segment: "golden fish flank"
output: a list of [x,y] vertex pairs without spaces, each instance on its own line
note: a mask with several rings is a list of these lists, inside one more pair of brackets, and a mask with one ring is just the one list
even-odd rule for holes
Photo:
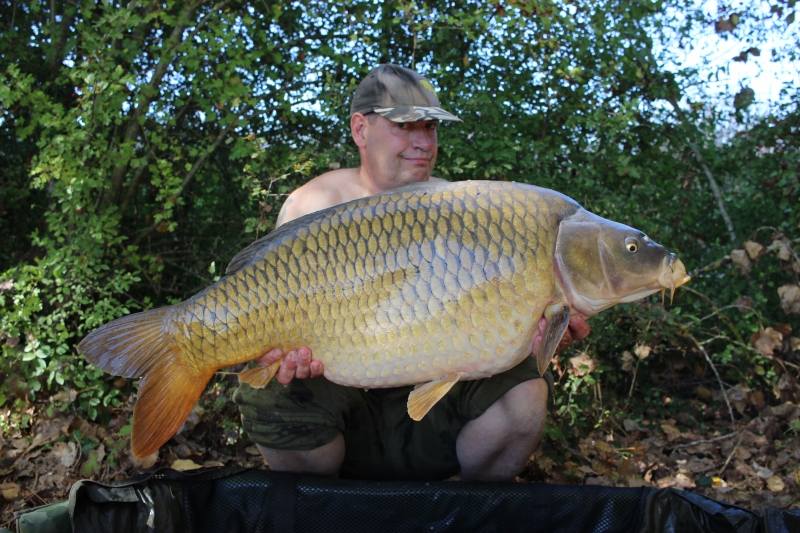
[[[615,303],[641,297],[668,286],[674,288],[688,279],[680,261],[637,231],[590,214],[571,199],[554,191],[519,184],[491,182],[467,182],[450,184],[420,184],[351,202],[294,220],[249,246],[235,257],[222,280],[178,305],[121,318],[94,331],[78,346],[82,354],[105,371],[129,377],[143,376],[134,417],[133,446],[135,455],[149,455],[178,429],[215,370],[252,360],[276,346],[286,351],[307,344],[325,367],[325,377],[339,384],[362,387],[388,387],[423,383],[409,397],[409,414],[417,420],[460,379],[477,379],[507,370],[528,355],[539,318],[548,317],[548,326],[537,361],[543,372],[568,324],[570,311],[587,317]],[[266,386],[279,366],[245,371],[240,378],[254,386]],[[638,255],[628,252],[625,239],[638,239]]]

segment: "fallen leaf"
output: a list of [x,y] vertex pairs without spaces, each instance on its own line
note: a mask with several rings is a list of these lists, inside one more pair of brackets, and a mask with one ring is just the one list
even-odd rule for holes
[[[716,465],[715,460],[705,457],[700,458],[698,457],[692,457],[688,462],[687,466],[687,470],[694,473],[700,473],[707,472],[714,469]],[[710,479],[709,481],[709,487],[710,485]]]
[[751,259],[755,260],[763,254],[765,250],[765,247],[759,243],[754,241],[747,241],[744,243],[744,247],[748,255]]
[[741,385],[737,385],[730,388],[727,393],[729,399],[733,401],[742,401],[746,399],[748,393],[748,389]]
[[634,347],[634,352],[639,359],[642,360],[646,359],[650,354],[652,349],[649,345],[641,344]]
[[598,452],[605,453],[610,454],[608,453],[613,453],[613,449],[610,444],[606,442],[601,440],[597,440],[596,442],[595,440],[595,448]]
[[200,416],[194,408],[189,414],[183,424],[179,429],[177,433],[180,434],[187,430],[190,432],[193,430],[200,421]]
[[727,487],[727,483],[721,478],[713,475],[712,480],[712,488],[722,488]]
[[789,261],[792,256],[791,251],[786,243],[778,241],[773,242],[773,246],[776,246],[778,250],[778,255],[777,253],[779,259],[785,261]]
[[193,470],[196,469],[203,467],[190,459],[178,459],[171,464],[171,468],[181,471]]
[[0,484],[0,490],[5,500],[10,502],[16,500],[19,495],[20,490],[20,486],[16,483],[6,483]]
[[771,327],[767,327],[764,331],[757,332],[752,335],[750,341],[758,352],[766,356],[774,356],[774,349],[780,347],[782,343],[783,335]]
[[249,446],[245,448],[246,453],[250,455],[258,456],[262,454],[256,446]]
[[133,466],[136,468],[144,469],[145,470],[151,468],[155,465],[159,457],[158,450],[152,454],[148,456],[143,458],[139,458],[130,453],[129,458]]
[[779,476],[776,475],[766,479],[766,484],[768,489],[772,492],[779,492],[785,488],[785,484]]
[[602,475],[597,477],[588,477],[585,481],[585,485],[594,486],[598,486],[613,487],[614,485],[613,481],[606,475]]
[[77,397],[77,391],[70,389],[61,390],[50,398],[52,402],[53,401],[64,403],[70,403],[74,401]]
[[781,307],[786,314],[800,314],[800,286],[796,285],[788,284],[778,288],[778,294],[781,300]]
[[742,460],[746,460],[752,458],[752,454],[745,448],[741,446],[740,446],[736,448],[735,454],[738,459]]
[[630,433],[638,431],[643,431],[635,421],[630,419],[626,419],[624,420],[623,421],[623,426],[626,432]]
[[789,391],[794,389],[794,381],[789,373],[785,372],[781,374],[781,375],[778,381],[777,386],[779,390]]
[[712,395],[711,390],[707,388],[702,386],[698,386],[695,390],[696,395],[706,402],[712,400]]
[[680,437],[681,433],[679,429],[670,423],[662,422],[660,425],[662,430],[667,436],[668,441],[671,442],[675,440]]
[[791,350],[794,351],[800,351],[800,338],[796,337],[791,337],[789,340]]
[[752,262],[744,249],[738,249],[731,252],[730,256],[733,263],[736,267],[738,267],[743,275],[747,275],[751,271],[752,267]]
[[632,478],[638,473],[638,467],[636,461],[625,457],[620,459],[618,466],[618,470],[621,477]]
[[696,486],[693,480],[683,473],[679,473],[674,476],[668,476],[657,481],[655,485],[659,488],[664,488],[671,487],[679,489],[695,488]]
[[76,460],[77,450],[74,442],[70,441],[70,442],[55,442],[49,455],[55,458],[57,462],[68,468],[72,466]]
[[734,306],[742,313],[746,313],[753,310],[754,303],[753,299],[748,296],[741,296],[734,302]]
[[572,372],[577,376],[583,376],[588,374],[595,370],[596,366],[594,362],[589,355],[584,352],[580,352],[578,355],[569,359]]
[[760,466],[754,460],[750,466],[755,472],[758,477],[765,480],[770,478],[774,476],[774,472],[768,468]]
[[607,461],[599,460],[592,460],[592,469],[596,472],[602,475],[611,476],[616,470],[616,466]]
[[748,397],[748,401],[759,411],[764,408],[766,404],[766,400],[763,391],[758,390],[750,393]]
[[632,371],[633,367],[634,356],[627,350],[623,352],[622,361],[623,362],[622,367],[622,371]]

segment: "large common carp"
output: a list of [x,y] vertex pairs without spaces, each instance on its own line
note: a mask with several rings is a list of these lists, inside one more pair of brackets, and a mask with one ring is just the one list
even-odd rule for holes
[[[485,377],[508,370],[529,355],[532,339],[542,315],[549,319],[536,361],[544,373],[573,313],[588,317],[617,303],[634,301],[666,288],[674,289],[689,280],[681,261],[636,229],[592,215],[570,198],[551,190],[516,183],[472,181],[468,182],[412,185],[350,202],[298,218],[248,246],[232,260],[223,279],[180,304],[122,317],[91,332],[78,346],[79,352],[104,371],[126,377],[142,377],[133,422],[132,449],[139,457],[153,453],[177,431],[216,370],[255,359],[276,346],[288,351],[306,344],[323,364],[325,378],[343,385],[373,388],[420,384],[408,397],[409,415],[417,421],[458,381]],[[244,372],[239,379],[257,387],[266,386],[281,363]]]

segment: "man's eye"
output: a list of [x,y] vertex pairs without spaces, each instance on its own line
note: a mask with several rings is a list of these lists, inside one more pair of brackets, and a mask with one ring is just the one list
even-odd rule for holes
[[401,129],[407,129],[408,125],[407,123],[403,122],[399,122],[398,124],[397,122],[397,127]]

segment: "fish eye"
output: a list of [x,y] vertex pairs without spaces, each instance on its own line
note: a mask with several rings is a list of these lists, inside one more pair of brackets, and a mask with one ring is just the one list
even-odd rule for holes
[[625,239],[625,246],[629,252],[637,252],[638,250],[639,244],[636,238],[632,237],[629,237]]

